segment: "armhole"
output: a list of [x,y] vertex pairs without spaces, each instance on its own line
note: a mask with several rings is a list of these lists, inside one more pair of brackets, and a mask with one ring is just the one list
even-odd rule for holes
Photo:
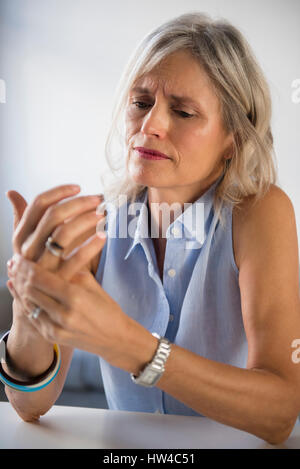
[[237,276],[239,276],[239,270],[236,264],[234,254],[234,249],[233,230],[233,207],[231,207],[229,211],[229,216],[228,214],[229,220],[229,224],[230,230],[229,228],[230,247],[230,252],[231,264]]

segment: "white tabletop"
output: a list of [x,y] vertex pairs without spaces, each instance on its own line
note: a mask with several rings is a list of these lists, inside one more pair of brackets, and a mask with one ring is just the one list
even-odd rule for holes
[[19,448],[62,448],[66,449],[75,448],[91,448],[122,449],[127,448],[158,449],[181,448],[190,449],[231,448],[236,449],[240,448],[261,449],[281,448],[292,449],[300,448],[300,423],[296,424],[292,433],[287,441],[283,444],[274,446],[248,433],[229,427],[203,417],[192,417],[143,413],[74,407],[60,406],[53,406],[48,413],[41,417],[37,423],[27,423],[21,420],[10,404],[6,402],[0,402],[0,448],[4,449]]

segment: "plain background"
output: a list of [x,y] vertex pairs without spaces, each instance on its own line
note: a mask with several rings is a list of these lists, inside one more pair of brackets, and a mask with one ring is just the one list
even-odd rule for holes
[[6,103],[0,103],[0,276],[3,284],[6,279],[6,261],[12,256],[11,241],[13,220],[11,204],[5,196],[7,190],[18,190],[29,203],[37,194],[60,184],[76,183],[81,186],[83,195],[101,192],[100,174],[106,166],[104,158],[104,145],[112,110],[115,90],[124,67],[137,43],[153,28],[180,14],[196,10],[205,12],[216,18],[224,17],[240,29],[251,45],[264,71],[271,89],[273,104],[272,124],[278,168],[278,185],[288,194],[294,205],[299,233],[300,222],[299,143],[300,105],[292,101],[293,81],[300,78],[300,0],[154,0],[147,2],[136,0],[0,0],[0,78],[6,83]]

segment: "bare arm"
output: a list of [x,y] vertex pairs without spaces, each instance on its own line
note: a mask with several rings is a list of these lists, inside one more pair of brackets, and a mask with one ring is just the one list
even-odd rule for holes
[[[273,187],[269,194],[253,208],[246,211],[246,217],[240,223],[239,250],[239,281],[243,319],[248,342],[249,351],[247,369],[242,369],[207,359],[174,345],[166,366],[166,371],[156,386],[203,415],[223,423],[251,433],[273,444],[283,442],[290,434],[300,411],[300,365],[292,362],[292,341],[300,337],[299,272],[298,247],[294,212],[290,200],[280,189]],[[157,344],[153,344],[153,348],[148,350],[148,356],[144,358],[144,365],[152,358]],[[135,369],[130,370],[137,375],[142,366],[137,364]],[[145,345],[153,343],[153,339],[145,337]],[[137,339],[132,338],[137,347]]]
[[[53,359],[53,345],[44,339],[38,332],[33,321],[29,320],[27,315],[33,305],[26,303],[22,300],[22,288],[18,292],[11,284],[10,291],[14,297],[13,308],[13,322],[7,344],[7,350],[11,360],[15,367],[14,371],[3,365],[6,372],[11,376],[21,380],[23,376],[30,377],[39,375],[49,367]],[[56,213],[56,222],[51,222],[51,215],[45,224],[39,222],[50,206],[64,197],[71,196],[61,187],[41,194],[25,212],[26,203],[22,197],[15,192],[11,197],[14,207],[14,252],[21,252],[29,259],[34,259],[45,268],[52,271],[58,271],[59,260],[44,250],[44,243],[43,234],[48,236],[47,230],[51,229],[51,234],[60,220]],[[34,420],[48,411],[59,396],[62,390],[72,358],[73,348],[68,346],[61,346],[61,366],[58,374],[53,382],[42,390],[31,393],[24,393],[5,388],[6,394],[10,402],[22,419],[29,421]],[[80,233],[73,224],[69,229],[73,227],[73,235],[69,236],[65,245],[67,254],[78,246],[95,233],[95,229],[90,211],[84,225],[82,215],[79,221],[82,227]],[[91,271],[95,264],[95,259],[87,260],[85,268]],[[80,208],[75,201],[74,213],[80,211],[90,209],[91,205]],[[62,236],[66,239],[66,233]],[[77,237],[73,237],[77,232]]]

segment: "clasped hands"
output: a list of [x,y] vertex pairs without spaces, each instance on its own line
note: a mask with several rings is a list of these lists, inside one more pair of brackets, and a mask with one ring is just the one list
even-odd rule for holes
[[[60,201],[77,193],[72,186],[60,186],[41,194],[28,206],[20,194],[14,192],[8,195],[14,207],[14,234],[13,239],[14,257],[7,263],[9,280],[7,284],[15,300],[22,304],[22,313],[33,328],[48,342],[79,348],[101,356],[115,367],[131,370],[130,359],[126,360],[126,337],[134,322],[123,312],[121,308],[104,290],[86,266],[103,248],[107,238],[100,238],[95,231],[95,225],[103,215],[96,214],[95,208],[101,201],[99,197],[80,197],[57,204]],[[63,259],[58,258],[45,248],[45,243],[50,234],[68,252],[72,254]],[[38,305],[42,310],[38,318],[29,320],[29,312]],[[82,240],[87,238],[88,242],[82,244]]]

